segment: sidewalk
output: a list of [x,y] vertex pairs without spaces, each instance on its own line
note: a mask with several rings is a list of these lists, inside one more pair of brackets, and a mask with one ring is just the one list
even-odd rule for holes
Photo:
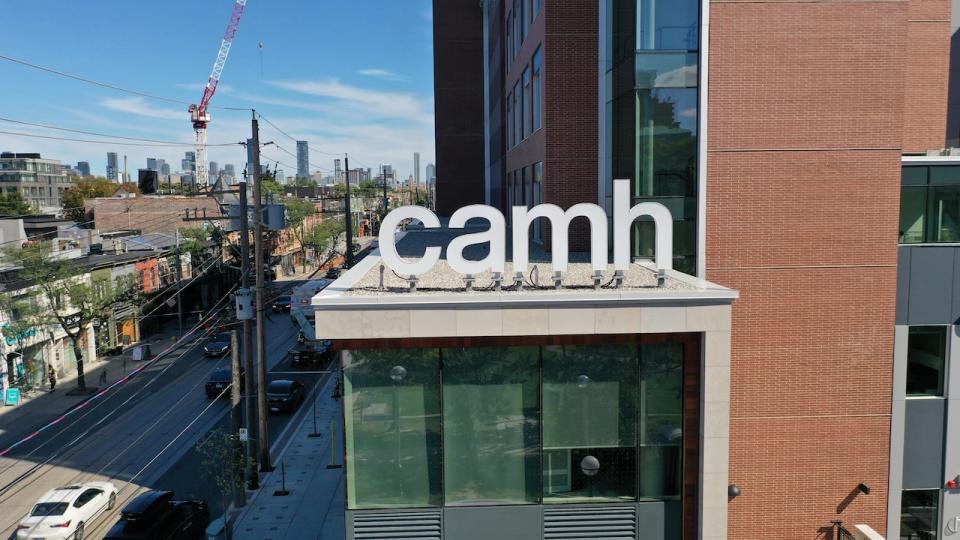
[[[300,540],[304,539],[341,540],[345,539],[341,403],[331,397],[336,378],[330,377],[316,396],[317,424],[321,436],[313,438],[308,436],[313,430],[313,414],[309,410],[295,428],[287,444],[274,458],[275,470],[262,477],[260,489],[250,493],[247,506],[238,510],[234,528],[234,540]],[[329,429],[332,420],[336,433],[334,462],[342,468],[326,468],[331,462],[331,441]],[[290,493],[285,496],[275,496],[273,492],[281,490],[281,462],[285,470],[286,488]],[[306,402],[303,406],[308,407],[311,402]]]
[[[4,406],[0,403],[0,427],[1,438],[11,427],[23,421],[35,424],[54,418],[92,397],[93,393],[85,395],[68,396],[67,392],[76,387],[77,374],[75,369],[65,376],[57,379],[56,390],[51,393],[47,391],[48,385],[44,384],[43,389],[35,390],[26,395],[22,395],[20,404],[16,406]],[[84,364],[85,385],[91,390],[98,387],[98,383],[102,370],[107,369],[107,383],[111,384],[121,377],[137,368],[142,363],[132,361],[132,347],[119,355],[102,357],[95,360],[87,360]],[[160,354],[172,345],[176,329],[172,331],[164,331],[141,341],[137,345],[149,344],[154,355]],[[127,369],[124,373],[124,363]]]

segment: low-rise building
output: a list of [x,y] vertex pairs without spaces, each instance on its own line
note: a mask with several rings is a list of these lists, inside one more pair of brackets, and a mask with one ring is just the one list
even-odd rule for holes
[[2,152],[0,156],[0,190],[5,193],[19,193],[27,203],[39,210],[51,210],[56,211],[60,207],[62,193],[74,184],[64,171],[64,167],[59,160],[45,159],[38,153],[20,153]]

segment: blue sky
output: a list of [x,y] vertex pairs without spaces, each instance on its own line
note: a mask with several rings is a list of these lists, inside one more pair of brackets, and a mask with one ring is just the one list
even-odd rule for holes
[[[312,169],[333,167],[334,154],[350,153],[350,165],[377,168],[380,163],[392,163],[404,177],[413,171],[413,151],[421,152],[421,168],[434,160],[431,0],[249,0],[212,106],[253,107],[289,134],[310,141]],[[233,6],[233,0],[98,0],[91,2],[48,0],[3,0],[0,54],[143,92],[193,102],[200,98]],[[180,104],[142,98],[74,81],[0,60],[0,117],[111,134],[191,143],[193,136],[188,114]],[[45,140],[0,134],[0,151],[37,152],[69,164],[88,160],[95,174],[104,174],[107,151],[128,155],[131,173],[146,165],[146,157],[163,157],[176,171],[187,148],[153,148]],[[210,144],[241,141],[249,136],[250,112],[214,110],[207,137]],[[244,147],[210,147],[210,159],[242,168],[245,158]],[[89,139],[97,138],[0,122],[0,130]],[[261,121],[261,141],[274,141],[295,154],[295,143]],[[269,163],[275,158],[288,175],[294,173],[295,159],[275,148],[263,149]],[[262,77],[259,42],[263,42]]]

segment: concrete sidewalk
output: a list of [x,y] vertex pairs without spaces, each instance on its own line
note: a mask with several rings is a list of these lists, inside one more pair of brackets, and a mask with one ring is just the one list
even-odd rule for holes
[[[247,506],[238,510],[234,528],[234,540],[299,540],[303,539],[340,540],[345,539],[341,403],[331,397],[336,378],[330,376],[316,398],[317,424],[321,437],[308,437],[313,431],[313,414],[309,411],[295,428],[287,444],[274,458],[275,470],[262,477],[260,489],[250,493]],[[333,462],[341,467],[327,468],[331,461],[331,421],[335,427]],[[289,495],[277,497],[274,493],[282,489],[282,463]]]
[[[67,395],[67,392],[75,388],[77,379],[76,369],[66,376],[58,378],[55,391],[51,393],[47,384],[41,388],[22,395],[20,404],[16,406],[0,406],[0,438],[13,426],[21,422],[29,422],[35,424],[57,417],[71,408],[76,406],[92,396],[93,392],[86,395]],[[120,355],[103,357],[93,360],[84,361],[84,374],[87,388],[92,390],[98,387],[98,382],[103,371],[107,370],[107,383],[111,384],[124,375],[136,369],[142,363],[132,361],[132,346]],[[162,332],[141,341],[136,345],[150,345],[152,354],[157,355],[167,350],[173,343],[175,332]]]

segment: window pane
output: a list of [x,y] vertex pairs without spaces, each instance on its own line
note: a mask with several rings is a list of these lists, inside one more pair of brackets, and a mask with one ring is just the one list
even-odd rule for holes
[[507,127],[506,125],[507,133],[507,149],[513,146],[513,116],[514,112],[513,105],[513,96],[512,92],[507,94],[506,100],[507,120]]
[[682,376],[683,346],[677,343],[640,345],[639,418],[640,449],[639,456],[639,495],[641,499],[654,499],[677,498],[681,494],[682,472],[681,452],[682,448],[683,384]]
[[439,357],[437,349],[384,350],[353,351],[344,362],[344,399],[348,504],[349,508],[408,507],[440,505],[442,500],[441,480],[440,398]]
[[[563,346],[543,348],[543,463],[544,503],[636,500],[636,463],[637,377],[637,346],[605,346]],[[590,464],[599,465],[599,470],[590,477],[583,467]]]
[[531,112],[532,100],[531,89],[530,68],[528,67],[524,69],[522,74],[523,94],[523,117],[522,121],[523,127],[523,138],[525,139],[532,132],[532,119]]
[[522,115],[523,107],[523,95],[521,90],[520,81],[518,80],[515,84],[513,89],[514,103],[514,139],[513,144],[516,145],[523,139]]
[[944,396],[944,370],[945,364],[947,327],[928,327],[918,326],[909,328],[906,391],[907,396]]
[[929,167],[929,178],[931,184],[960,184],[960,166],[953,165],[955,166],[933,166]]
[[927,186],[903,186],[901,190],[900,217],[900,243],[919,243],[924,242],[924,224],[927,190]]
[[535,347],[513,347],[509,348],[476,347],[467,349],[442,349],[444,377],[443,381],[444,403],[443,415],[445,500],[447,505],[520,504],[538,502],[540,489],[539,437],[539,349]]
[[901,505],[901,517],[900,540],[934,540],[938,538],[938,525],[940,490],[910,490],[902,492]]
[[625,0],[636,4],[636,50],[697,50],[699,37],[699,2],[695,0]]
[[928,224],[930,240],[936,242],[960,242],[960,186],[934,186],[930,188],[929,213],[929,220]]
[[698,85],[697,68],[697,54],[684,52],[678,53],[646,53],[637,52],[636,61],[635,88],[693,88]]
[[902,168],[902,185],[927,185],[929,167],[912,166]]
[[543,102],[542,79],[542,57],[541,48],[538,48],[535,52],[532,59],[533,73],[533,102],[532,106],[533,110],[533,130],[541,129],[542,125],[542,110]]

